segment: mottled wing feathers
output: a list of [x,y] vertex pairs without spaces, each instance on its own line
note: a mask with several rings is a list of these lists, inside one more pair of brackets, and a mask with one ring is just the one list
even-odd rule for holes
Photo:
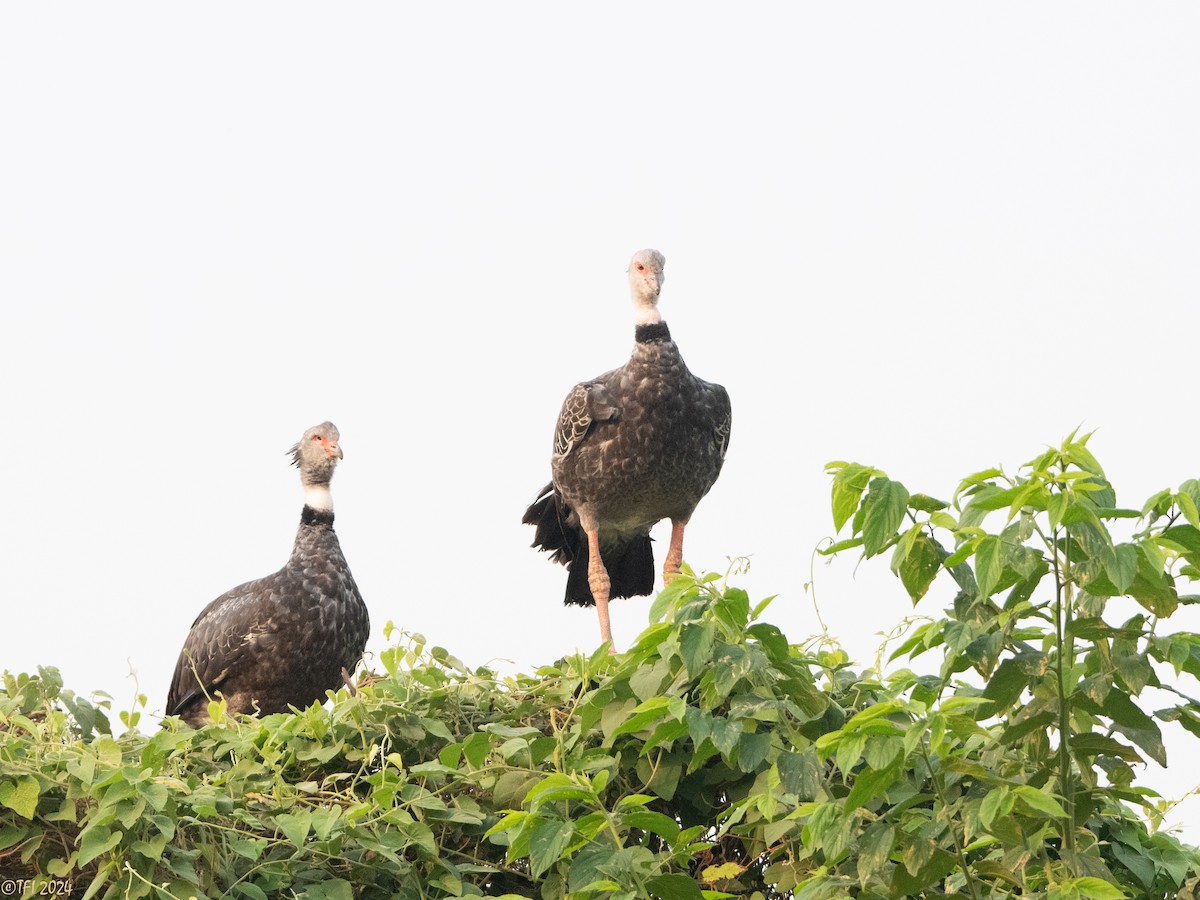
[[618,414],[618,408],[607,388],[597,380],[576,385],[565,399],[555,430],[554,441],[554,456],[565,456],[587,436],[593,422],[614,419]]
[[226,678],[239,667],[247,651],[269,627],[271,612],[274,607],[271,582],[278,576],[268,576],[236,587],[212,601],[198,616],[189,633],[172,679],[165,715],[180,714],[206,692],[210,695],[221,690]]
[[731,431],[731,403],[726,389],[722,385],[709,383],[714,406],[715,435],[719,450],[720,459],[724,461]]

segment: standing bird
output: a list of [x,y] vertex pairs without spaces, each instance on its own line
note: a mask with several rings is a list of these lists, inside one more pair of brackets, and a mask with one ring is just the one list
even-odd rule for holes
[[535,547],[551,553],[551,559],[568,567],[565,603],[596,607],[603,641],[612,641],[608,607],[609,599],[650,594],[654,587],[654,565],[649,530],[664,517],[672,521],[671,542],[664,565],[664,578],[669,582],[680,570],[684,530],[699,502],[714,484],[722,467],[731,427],[731,406],[725,387],[696,378],[688,369],[656,306],[664,279],[665,257],[649,248],[635,254],[627,271],[636,314],[635,346],[627,364],[574,387],[565,400],[556,427],[551,461],[552,481],[526,511],[522,522],[536,526]]
[[289,706],[304,707],[344,682],[351,686],[349,675],[363,654],[369,631],[368,612],[348,566],[333,528],[334,516],[330,484],[337,462],[343,458],[338,429],[329,421],[308,429],[289,453],[300,474],[306,497],[291,559],[276,573],[235,587],[210,603],[195,620],[183,646],[167,698],[166,715],[177,715],[196,728],[206,720],[209,696],[221,691],[231,713],[286,712]]

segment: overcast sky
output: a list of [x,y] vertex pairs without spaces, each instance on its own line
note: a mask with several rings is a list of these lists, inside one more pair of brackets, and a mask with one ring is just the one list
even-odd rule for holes
[[[735,413],[726,469],[688,528],[684,557],[697,569],[725,570],[728,556],[751,556],[751,572],[734,580],[757,598],[779,594],[768,616],[796,642],[818,632],[808,581],[831,633],[866,666],[881,632],[913,610],[885,561],[813,563],[813,548],[832,533],[825,462],[841,458],[878,465],[913,489],[948,498],[961,475],[992,465],[1016,466],[1082,425],[1126,506],[1197,475],[1195,308],[1200,286],[1200,9],[1190,4],[571,4],[7,4],[0,12],[0,359],[10,477],[5,491],[2,668],[56,664],[76,692],[107,691],[126,709],[138,685],[160,713],[178,650],[195,613],[226,588],[277,569],[289,554],[303,495],[284,454],[310,424],[334,420],[346,454],[333,485],[340,539],[373,617],[369,653],[382,649],[384,622],[422,633],[469,663],[523,671],[599,641],[594,612],[560,606],[566,573],[533,550],[520,514],[548,479],[553,422],[568,388],[626,360],[634,326],[624,272],[633,251],[654,246],[668,258],[660,308],[694,373],[728,386]],[[646,599],[613,604],[615,641],[625,647],[647,623]],[[1192,788],[1197,752],[1172,756],[1172,791]]]

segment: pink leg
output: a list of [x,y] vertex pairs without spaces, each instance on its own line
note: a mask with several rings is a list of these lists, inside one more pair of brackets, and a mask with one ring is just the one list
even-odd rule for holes
[[599,546],[598,529],[586,531],[589,546],[588,577],[589,585],[594,598],[600,626],[602,641],[610,642],[610,652],[616,653],[611,646],[612,637],[609,614],[610,580],[600,555]]
[[664,583],[670,583],[679,572],[683,559],[683,539],[686,522],[672,522],[672,531],[669,548],[664,564]]

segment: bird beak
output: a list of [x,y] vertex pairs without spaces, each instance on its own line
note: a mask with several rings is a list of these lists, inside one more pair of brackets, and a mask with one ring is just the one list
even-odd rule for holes
[[336,456],[339,460],[344,458],[344,454],[337,440],[333,439],[327,439],[322,442],[327,455],[331,457]]

